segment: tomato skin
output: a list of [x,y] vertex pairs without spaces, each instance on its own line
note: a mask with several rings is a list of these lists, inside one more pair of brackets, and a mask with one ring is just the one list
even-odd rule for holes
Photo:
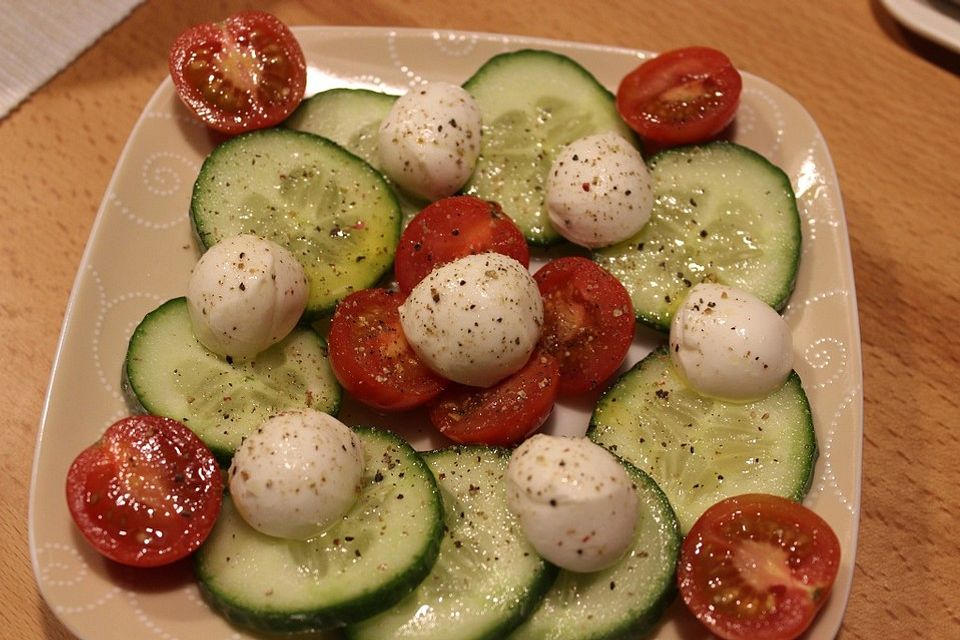
[[402,233],[395,258],[395,274],[400,291],[408,294],[419,281],[440,265],[468,255],[490,252],[500,253],[514,258],[525,267],[529,266],[529,250],[522,232],[496,202],[482,200],[474,196],[453,196],[433,202],[418,213]]
[[459,444],[484,444],[492,446],[510,446],[518,443],[542,425],[551,412],[557,397],[560,376],[559,363],[552,355],[536,350],[526,365],[518,372],[490,388],[483,388],[454,385],[442,394],[430,407],[429,413],[432,424],[445,436]]
[[636,321],[630,296],[623,286],[615,277],[591,260],[581,257],[566,257],[552,260],[533,275],[544,301],[544,323],[540,347],[559,359],[561,376],[559,392],[562,396],[595,390],[614,374],[622,363],[633,341]]
[[717,136],[732,122],[738,108],[742,87],[742,78],[728,57],[720,51],[705,47],[689,47],[663,53],[643,63],[624,77],[619,85],[616,97],[617,107],[622,119],[646,141],[658,146],[670,146],[703,142]]
[[791,640],[805,631],[827,599],[837,574],[841,552],[838,537],[822,518],[802,505],[782,497],[760,494],[749,494],[726,499],[709,508],[693,526],[684,541],[678,562],[677,581],[683,600],[700,621],[716,635],[727,640]]
[[153,567],[171,563],[186,557],[199,547],[213,528],[221,507],[223,489],[221,471],[212,453],[192,431],[178,421],[158,416],[142,415],[124,418],[110,426],[99,440],[78,455],[69,469],[66,480],[67,503],[72,517],[83,535],[101,554],[119,563],[139,567]]
[[198,24],[179,35],[170,48],[168,63],[171,76],[179,98],[200,120],[213,129],[230,135],[276,125],[290,115],[303,99],[306,86],[306,62],[299,44],[289,28],[273,15],[260,11],[244,11],[231,16],[222,22]]
[[426,367],[419,359],[407,341],[403,333],[398,310],[404,299],[404,295],[383,289],[368,289],[352,293],[339,303],[332,319],[328,336],[328,343],[331,365],[335,375],[346,391],[365,404],[384,411],[402,411],[422,405],[436,397],[449,383]]

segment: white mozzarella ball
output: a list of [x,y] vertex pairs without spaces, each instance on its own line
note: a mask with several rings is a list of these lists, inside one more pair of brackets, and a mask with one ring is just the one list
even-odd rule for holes
[[557,231],[571,242],[590,248],[606,247],[629,238],[639,231],[649,220],[653,203],[651,178],[641,155],[633,146],[616,133],[610,132],[580,138],[565,147],[553,162],[548,178],[546,200],[549,218]]
[[239,513],[252,527],[265,534],[282,538],[304,540],[317,535],[344,515],[354,504],[360,492],[364,465],[361,441],[354,432],[332,416],[313,410],[283,413],[268,419],[256,432],[245,438],[235,454],[229,472],[230,495]]
[[207,349],[234,360],[243,360],[254,356],[286,337],[297,324],[305,309],[309,291],[308,281],[304,269],[289,250],[271,241],[251,235],[240,235],[224,239],[207,250],[195,266],[189,280],[187,296],[188,308],[195,335]]
[[733,287],[710,283],[702,283],[692,288],[672,320],[669,341],[672,360],[691,388],[703,395],[734,402],[745,402],[763,398],[780,387],[792,371],[793,357],[792,336],[788,325],[774,309],[752,294]]
[[380,127],[378,139],[380,164],[387,175],[404,190],[421,198],[432,201],[454,194],[464,185],[473,172],[479,154],[481,131],[481,114],[472,96],[459,86],[440,82],[434,82],[414,88],[396,100]]
[[417,284],[399,310],[401,323],[406,339],[425,365],[449,380],[472,386],[489,387],[521,369],[529,359],[539,339],[543,322],[543,302],[537,285],[525,267],[513,258],[495,253],[485,253],[465,257],[440,266]]
[[508,506],[517,515],[526,537],[541,556],[559,567],[576,572],[593,572],[609,567],[623,557],[633,543],[639,511],[639,499],[634,485],[621,463],[608,451],[585,438],[573,438],[537,434],[524,442],[512,454],[506,474]]

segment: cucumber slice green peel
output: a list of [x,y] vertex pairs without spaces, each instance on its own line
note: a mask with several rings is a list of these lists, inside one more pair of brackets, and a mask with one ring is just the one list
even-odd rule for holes
[[191,219],[201,243],[208,248],[225,237],[247,233],[266,238],[288,248],[305,268],[311,286],[306,312],[309,319],[332,310],[337,301],[354,291],[372,286],[391,268],[400,230],[401,214],[395,195],[378,171],[361,159],[332,141],[309,133],[277,128],[246,133],[221,144],[206,159],[195,182],[191,204]]
[[549,221],[545,205],[547,175],[554,159],[565,145],[587,135],[614,131],[636,146],[636,136],[624,123],[616,111],[614,96],[587,70],[571,58],[549,51],[527,49],[495,55],[462,85],[475,99],[481,111],[483,122],[480,156],[475,171],[462,192],[498,202],[523,232],[530,244],[544,246],[558,243],[563,239]]
[[667,495],[685,533],[708,507],[730,496],[748,493],[774,494],[799,501],[803,499],[811,485],[818,452],[810,405],[795,371],[779,390],[756,402],[737,404],[707,398],[694,393],[676,373],[666,347],[653,352],[620,377],[602,396],[593,414],[587,434],[590,439],[629,461],[650,475]]
[[598,572],[578,573],[562,570],[534,613],[511,636],[507,640],[609,640],[641,637],[656,625],[675,595],[675,567],[682,539],[678,522],[666,496],[649,476],[625,460],[621,459],[640,496],[640,512],[633,546],[624,558],[612,567]]
[[341,389],[329,364],[326,344],[319,334],[307,327],[297,327],[283,340],[247,362],[232,364],[206,349],[194,335],[185,297],[168,301],[146,315],[134,332],[129,343],[124,365],[124,388],[143,412],[169,417],[181,421],[200,437],[222,464],[228,464],[241,440],[269,417],[281,411],[310,408],[336,415],[341,398]]
[[196,570],[201,589],[213,607],[239,626],[274,632],[313,632],[357,622],[394,605],[414,589],[429,572],[437,558],[443,533],[443,509],[436,481],[420,455],[398,436],[375,429],[357,428],[364,450],[365,466],[362,492],[355,506],[338,522],[319,536],[307,541],[287,540],[264,535],[247,525],[226,496],[222,513],[215,528],[196,556]]
[[[299,107],[282,125],[288,128],[315,134],[332,140],[363,159],[376,169],[382,172],[379,155],[379,128],[398,96],[365,89],[334,88],[317,94],[303,101]],[[390,184],[401,208],[404,227],[427,203],[402,191],[385,176],[386,181]]]
[[287,128],[310,133],[330,139],[363,159],[373,167],[378,168],[378,133],[381,123],[389,112],[397,96],[365,89],[334,88],[314,95],[304,100],[282,125]]
[[665,333],[687,290],[700,282],[715,282],[744,289],[780,311],[792,292],[797,275],[801,249],[800,219],[792,186],[784,172],[751,149],[729,142],[720,141],[699,146],[680,147],[659,152],[647,161],[653,182],[654,205],[650,221],[634,236],[618,244],[593,252],[593,259],[621,281],[630,294],[638,320]]
[[504,477],[510,454],[509,449],[481,446],[455,446],[424,453],[424,458],[437,479],[443,499],[445,515],[445,533],[438,560],[430,574],[408,597],[391,609],[347,629],[347,636],[353,640],[382,640],[386,638],[405,638],[423,640],[445,640],[454,636],[459,640],[494,640],[503,638],[530,614],[554,579],[557,569],[540,558],[523,536],[516,517],[507,507]]

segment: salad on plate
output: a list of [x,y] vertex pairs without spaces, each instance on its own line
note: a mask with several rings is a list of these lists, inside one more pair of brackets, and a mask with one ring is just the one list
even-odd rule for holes
[[572,56],[530,46],[493,55],[460,84],[424,78],[401,93],[343,86],[307,94],[307,65],[296,36],[270,14],[248,12],[185,32],[170,50],[171,77],[184,105],[220,138],[195,174],[189,220],[202,251],[179,293],[144,314],[127,342],[122,378],[131,411],[77,457],[66,478],[69,509],[83,537],[113,562],[139,567],[191,562],[205,603],[232,624],[255,633],[322,632],[353,638],[608,638],[653,636],[675,598],[709,631],[723,638],[795,638],[804,632],[827,601],[841,563],[841,542],[829,523],[801,503],[812,485],[819,450],[813,412],[795,363],[792,330],[781,314],[794,290],[803,253],[797,197],[786,173],[755,150],[730,140],[741,96],[741,76],[722,53],[699,46],[671,51],[638,64],[612,93]]

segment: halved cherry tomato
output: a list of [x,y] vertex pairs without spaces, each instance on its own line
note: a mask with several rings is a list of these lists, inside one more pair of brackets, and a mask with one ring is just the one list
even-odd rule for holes
[[514,258],[526,267],[529,267],[529,250],[522,232],[497,203],[480,199],[474,196],[454,196],[436,201],[419,212],[402,233],[395,258],[395,274],[400,290],[407,293],[437,266],[468,255],[490,252],[500,253]]
[[349,393],[365,404],[386,411],[401,411],[421,405],[434,398],[447,386],[448,382],[431,371],[421,362],[406,340],[401,327],[398,309],[403,300],[403,295],[383,289],[368,289],[352,293],[339,303],[332,319],[328,336],[328,344],[332,369],[340,382]]
[[219,23],[207,23],[194,26],[183,33],[174,41],[169,53],[169,69],[179,98],[208,126],[229,135],[276,125],[290,115],[303,98],[306,85],[306,64],[302,49],[289,28],[273,15],[259,11],[246,11],[234,15]]
[[580,257],[563,257],[550,262],[533,275],[544,301],[544,322],[540,345],[543,350],[556,356],[560,363],[561,377],[559,391],[561,395],[580,393],[596,389],[616,371],[623,361],[634,338],[635,317],[629,293],[617,279],[591,260]]
[[749,494],[726,499],[707,510],[694,525],[684,541],[678,564],[677,581],[684,601],[697,618],[715,634],[727,640],[788,640],[800,636],[826,601],[837,574],[841,552],[837,536],[822,518],[802,505],[781,497],[759,494]]
[[67,503],[71,514],[84,537],[104,556],[127,565],[142,567],[158,566],[176,561],[195,551],[208,536],[220,511],[223,487],[220,469],[212,453],[192,431],[178,421],[158,416],[140,415],[125,418],[108,427],[100,440],[80,453],[69,468],[66,480]]
[[666,52],[642,64],[623,78],[617,92],[617,107],[621,116],[644,140],[663,146],[702,142],[713,138],[728,126],[736,114],[742,87],[742,78],[728,57],[720,51],[705,47],[690,47]]
[[481,388],[456,385],[444,392],[430,408],[430,420],[441,433],[455,442],[463,444],[485,444],[495,446],[509,446],[519,442],[543,424],[551,412],[557,396],[560,374],[558,361],[548,353],[535,351],[526,365],[518,372],[490,388]]

